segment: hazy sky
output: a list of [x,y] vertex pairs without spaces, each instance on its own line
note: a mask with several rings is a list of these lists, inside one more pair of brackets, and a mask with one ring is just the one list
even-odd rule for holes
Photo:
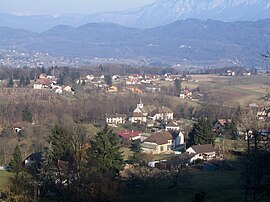
[[71,13],[86,14],[104,11],[120,10],[138,7],[144,5],[148,4],[153,2],[155,0],[0,0],[0,12],[4,13],[25,14],[29,13],[32,14],[47,14],[54,15]]

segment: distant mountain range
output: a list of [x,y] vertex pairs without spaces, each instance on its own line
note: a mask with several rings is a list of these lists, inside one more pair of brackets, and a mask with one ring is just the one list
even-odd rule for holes
[[211,19],[223,21],[241,21],[245,20],[256,21],[256,20],[270,18],[270,0],[158,0],[153,3],[140,8],[122,11],[110,12],[87,15],[70,14],[66,15],[62,15],[57,17],[41,15],[39,16],[17,16],[9,14],[0,14],[0,26],[6,26],[40,32],[47,30],[57,25],[62,24],[77,27],[90,22],[109,22],[119,24],[130,27],[143,28],[151,28],[168,24],[176,21],[190,18],[194,18],[203,20],[207,19]]
[[41,33],[33,32],[5,27],[0,27],[0,48],[7,49],[15,49],[23,51],[44,52],[48,52],[54,55],[72,57],[85,57],[89,58],[93,57],[135,59],[147,59],[153,62],[166,62],[170,64],[176,63],[199,64],[214,64],[221,61],[229,61],[244,65],[255,66],[263,64],[260,54],[266,51],[270,42],[270,19],[262,20],[251,22],[247,21],[241,22],[225,22],[213,20],[201,20],[189,19],[175,22],[167,25],[149,29],[130,28],[120,25],[109,23],[89,23],[76,28],[71,26],[64,25],[60,25]]

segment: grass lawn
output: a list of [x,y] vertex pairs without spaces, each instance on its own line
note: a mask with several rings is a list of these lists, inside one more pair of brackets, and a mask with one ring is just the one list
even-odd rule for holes
[[[247,143],[246,141],[241,139],[237,140],[226,139],[225,138],[224,145],[226,149],[227,150],[244,151],[247,149]],[[222,148],[223,146],[223,141],[221,138],[221,141],[216,143],[215,142],[215,147],[218,148]]]
[[9,177],[13,176],[12,175],[12,173],[11,172],[3,171],[1,169],[0,174],[0,189],[3,188],[7,185]]
[[192,174],[192,176],[189,182],[181,184],[175,188],[169,188],[170,184],[164,180],[160,180],[157,184],[150,187],[143,194],[136,190],[129,191],[124,198],[124,201],[135,202],[149,201],[150,202],[154,201],[163,202],[191,202],[195,194],[199,192],[199,191],[203,191],[207,193],[207,202],[234,202],[243,201],[244,193],[241,177],[241,171],[216,171],[208,172],[204,171],[200,171]]

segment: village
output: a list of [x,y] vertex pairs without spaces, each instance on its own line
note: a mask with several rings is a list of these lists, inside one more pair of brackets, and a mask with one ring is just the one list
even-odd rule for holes
[[[242,172],[242,159],[250,143],[258,138],[265,138],[269,136],[269,129],[268,125],[270,116],[269,105],[265,102],[249,97],[254,95],[254,91],[244,96],[234,97],[237,103],[232,106],[231,94],[235,94],[239,88],[244,91],[248,88],[241,83],[248,81],[248,85],[253,85],[254,79],[261,78],[261,83],[268,79],[268,74],[256,75],[202,75],[169,73],[159,74],[128,74],[124,75],[93,74],[76,69],[58,68],[51,68],[45,72],[40,68],[36,77],[23,85],[27,79],[2,80],[0,90],[4,104],[8,101],[13,104],[4,105],[14,112],[8,119],[0,119],[2,128],[1,137],[6,142],[1,151],[3,155],[1,170],[5,171],[10,170],[8,153],[13,151],[11,145],[17,144],[22,151],[22,157],[24,168],[30,173],[37,173],[42,166],[45,148],[44,147],[50,136],[60,127],[60,134],[68,135],[65,130],[76,136],[76,127],[85,128],[90,139],[80,143],[83,147],[90,149],[91,140],[99,137],[99,131],[108,130],[111,138],[115,141],[112,147],[117,146],[121,154],[123,169],[118,173],[122,180],[130,182],[135,189],[148,189],[156,184],[149,179],[165,180],[167,184],[173,183],[172,187],[176,190],[178,186],[190,186],[181,181],[192,173],[197,181],[200,175],[205,176],[204,180],[218,172],[230,177],[237,173]],[[66,175],[71,161],[62,157],[57,157],[56,164],[60,175]],[[221,101],[215,93],[219,93],[227,98]],[[71,179],[76,174],[69,174],[67,179]],[[264,94],[256,91],[257,98]],[[62,185],[67,186],[67,182],[63,180]],[[212,85],[220,87],[217,91]],[[142,185],[150,180],[147,186]],[[219,178],[215,176],[214,181]],[[242,98],[246,98],[243,103]]]
[[[135,109],[130,114],[116,113],[108,113],[104,114],[104,119],[99,120],[103,121],[116,131],[123,145],[130,147],[138,143],[141,152],[150,155],[154,155],[159,159],[159,155],[167,155],[167,157],[177,155],[185,160],[184,162],[192,164],[200,160],[209,161],[218,159],[222,161],[224,156],[221,148],[214,147],[214,144],[191,145],[187,143],[193,124],[197,122],[199,118],[190,117],[190,125],[183,124],[183,120],[175,118],[173,110],[166,106],[157,106],[149,104],[144,104],[143,99],[140,98]],[[86,75],[85,78],[78,77],[75,83],[81,85],[86,89],[97,90],[104,93],[115,94],[133,93],[141,96],[145,93],[162,93],[162,82],[171,83],[170,85],[180,89],[173,90],[172,95],[182,99],[200,102],[204,102],[204,95],[196,89],[182,88],[186,83],[193,83],[197,84],[200,81],[194,80],[191,76],[181,75],[172,75],[167,73],[162,76],[156,75],[146,75],[132,74],[125,76],[114,75],[112,76],[102,76]],[[68,93],[72,95],[76,95],[76,91],[72,86],[72,82],[68,85],[59,85],[59,79],[54,76],[41,73],[38,77],[31,85],[34,91],[48,91],[60,95]],[[226,128],[232,121],[232,117],[220,117],[212,121],[212,131],[215,135],[213,144],[217,140],[225,138],[223,134]],[[264,122],[270,118],[270,113],[267,107],[261,106],[255,103],[250,103],[244,110],[256,117],[258,121]],[[123,125],[127,128],[139,124],[143,129],[142,131],[136,130],[125,130],[119,131]],[[246,139],[246,131],[238,127],[237,133],[241,139]],[[24,128],[18,125],[14,128],[17,132]],[[155,158],[153,162],[159,163]],[[180,82],[178,87],[176,81]],[[153,166],[150,160],[149,165]],[[235,76],[230,74],[229,76]]]

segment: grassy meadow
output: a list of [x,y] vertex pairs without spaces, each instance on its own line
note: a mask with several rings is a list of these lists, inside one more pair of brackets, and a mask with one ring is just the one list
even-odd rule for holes
[[206,202],[229,202],[244,201],[244,191],[243,182],[241,178],[241,172],[235,170],[233,171],[202,171],[193,173],[189,181],[181,183],[175,188],[170,188],[171,184],[166,181],[168,180],[160,180],[151,186],[148,187],[146,191],[142,193],[138,190],[133,190],[126,193],[123,201],[136,202],[150,201],[169,202],[190,202],[194,199],[194,195],[199,192],[203,190],[206,194]]
[[1,189],[5,188],[8,183],[9,177],[13,176],[12,175],[12,173],[11,172],[3,171],[1,169],[0,174],[0,189]]
[[[233,77],[213,75],[192,75],[192,78],[199,81],[198,83],[187,83],[187,86],[191,88],[194,88],[198,86],[203,89],[209,92],[210,95],[223,98],[225,102],[231,102],[233,101],[245,105],[251,102],[258,102],[258,99],[265,95],[265,89],[269,88],[270,84],[270,76],[263,74],[248,76],[237,77]],[[182,85],[185,86],[186,82]]]

